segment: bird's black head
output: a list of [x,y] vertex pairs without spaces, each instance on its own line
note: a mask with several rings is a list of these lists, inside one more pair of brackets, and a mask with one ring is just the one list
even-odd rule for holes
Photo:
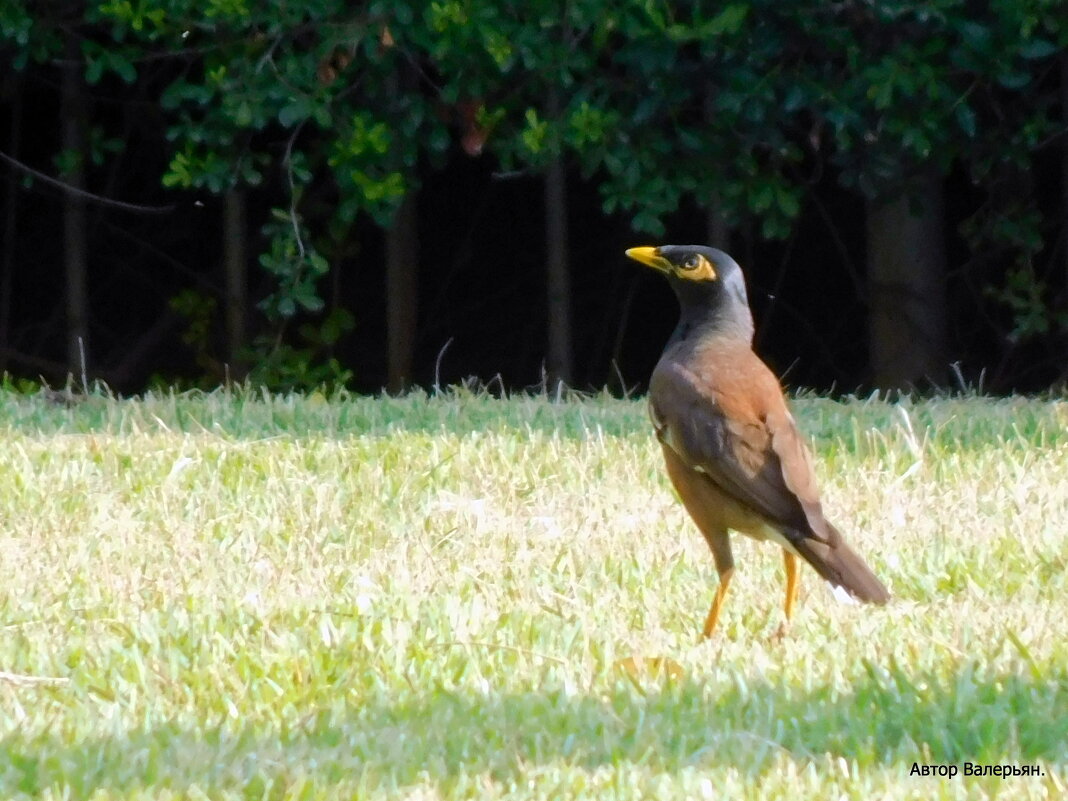
[[659,271],[667,277],[679,300],[682,314],[682,324],[693,323],[713,325],[725,333],[730,333],[752,339],[753,323],[746,292],[745,281],[741,268],[733,258],[721,250],[699,245],[664,245],[657,247],[637,247],[626,250],[627,256]]

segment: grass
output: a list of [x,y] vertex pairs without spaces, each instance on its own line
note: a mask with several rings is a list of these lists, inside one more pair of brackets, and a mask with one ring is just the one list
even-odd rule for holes
[[[435,398],[333,400],[216,393],[120,401],[94,396],[70,409],[24,395],[0,394],[0,798],[60,799],[847,798],[1060,798],[1068,776],[1068,402],[947,398],[906,404],[800,398],[794,412],[813,443],[827,509],[896,595],[885,609],[840,603],[806,567],[799,612],[786,639],[775,642],[783,591],[781,558],[772,546],[734,539],[738,572],[714,641],[696,641],[716,581],[710,556],[667,484],[641,402],[595,398],[554,404],[534,397],[496,400],[459,391]],[[1040,777],[931,778],[909,775],[914,764],[1037,765]],[[622,671],[616,661],[633,656],[670,658],[681,673],[672,677]]]

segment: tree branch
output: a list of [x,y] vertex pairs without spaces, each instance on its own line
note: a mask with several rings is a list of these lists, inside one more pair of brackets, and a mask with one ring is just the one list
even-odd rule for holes
[[150,214],[163,214],[173,212],[177,206],[172,204],[165,206],[149,206],[124,202],[106,198],[72,186],[37,170],[0,151],[0,160],[6,163],[15,169],[29,175],[46,184],[59,189],[65,193],[81,198],[99,205],[135,213]]

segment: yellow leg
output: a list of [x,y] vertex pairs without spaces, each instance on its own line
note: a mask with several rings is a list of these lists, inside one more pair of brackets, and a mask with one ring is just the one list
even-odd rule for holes
[[703,638],[710,638],[714,630],[734,571],[732,567],[719,574],[719,584],[709,613],[704,626],[703,633]]
[[784,550],[784,559],[786,575],[786,582],[785,615],[787,622],[791,619],[793,610],[796,600],[799,586],[798,573],[798,557],[790,551]]

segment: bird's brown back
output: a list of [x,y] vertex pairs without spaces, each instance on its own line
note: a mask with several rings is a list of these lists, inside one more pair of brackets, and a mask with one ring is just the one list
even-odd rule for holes
[[680,421],[682,425],[700,425],[700,420],[715,421],[702,431],[691,430],[692,448],[701,451],[690,455],[697,470],[702,461],[707,462],[703,471],[725,491],[761,511],[772,523],[797,528],[812,528],[816,537],[835,537],[826,528],[810,456],[790,414],[777,378],[752,350],[748,342],[717,338],[682,340],[668,347],[653,373],[649,395],[663,404],[676,404],[676,408],[662,410],[661,416]]

